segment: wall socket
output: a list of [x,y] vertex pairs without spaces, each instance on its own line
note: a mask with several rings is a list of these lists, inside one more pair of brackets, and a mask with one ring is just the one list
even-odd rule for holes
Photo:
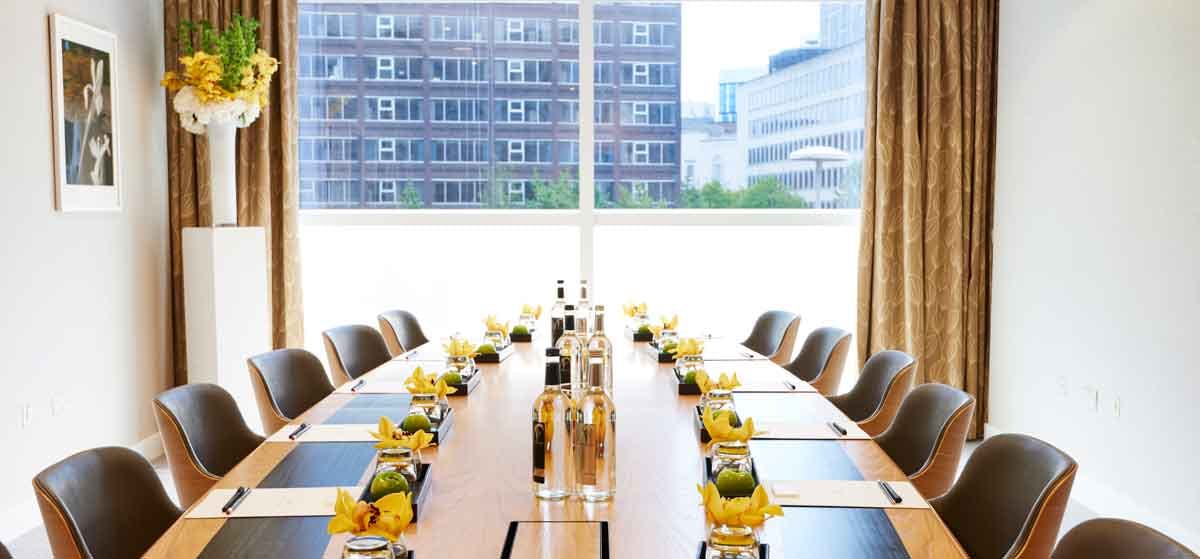
[[20,426],[22,429],[30,427],[33,422],[33,405],[28,403],[21,405]]

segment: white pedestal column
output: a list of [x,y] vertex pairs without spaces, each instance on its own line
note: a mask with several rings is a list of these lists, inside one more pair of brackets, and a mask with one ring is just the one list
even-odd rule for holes
[[219,385],[233,395],[248,425],[260,433],[262,429],[246,363],[247,357],[271,350],[271,325],[265,230],[260,227],[219,227],[215,228],[183,228],[185,312],[188,376],[188,383],[206,382]]

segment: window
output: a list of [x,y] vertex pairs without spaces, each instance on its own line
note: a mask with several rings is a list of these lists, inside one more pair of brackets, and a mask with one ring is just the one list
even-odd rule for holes
[[384,14],[379,15],[365,14],[364,19],[364,37],[374,39],[420,40],[424,38],[423,28],[424,22],[423,17],[418,15]]
[[534,43],[550,43],[551,20],[547,19],[527,18],[501,18],[496,18],[496,39],[501,42]]
[[432,161],[436,163],[476,163],[488,161],[487,141],[476,139],[433,139],[432,143],[433,147]]
[[373,121],[389,121],[418,122],[423,120],[422,109],[423,102],[421,98],[398,97],[372,97],[365,97],[366,111],[366,120]]
[[553,140],[531,140],[505,139],[495,141],[497,162],[512,163],[553,163]]
[[358,140],[354,138],[331,138],[312,137],[308,138],[301,138],[299,142],[300,162],[326,162],[355,161],[360,158]]
[[487,99],[432,99],[433,110],[432,117],[433,122],[486,122],[488,118],[487,107],[488,103]]
[[487,182],[478,180],[444,179],[434,179],[434,197],[433,204],[438,205],[452,205],[477,206],[484,203]]
[[439,81],[462,82],[486,82],[488,78],[486,73],[487,63],[481,59],[447,58],[433,58],[431,62],[431,79]]
[[678,26],[672,23],[646,22],[622,22],[621,27],[622,31],[621,42],[622,46],[648,46],[669,47],[678,46]]
[[362,160],[373,162],[423,162],[425,158],[424,153],[424,140],[416,138],[364,138],[365,153]]
[[551,123],[550,108],[550,101],[544,100],[501,99],[496,101],[496,109],[495,114],[497,122],[520,123]]
[[[579,64],[577,60],[565,60],[559,62],[559,83],[576,84],[579,82]],[[612,64],[609,62],[594,62],[594,80],[596,84],[612,84]]]
[[332,80],[340,80],[355,79],[353,69],[356,64],[356,58],[347,56],[310,55],[300,55],[298,72],[299,78],[308,78]]
[[300,12],[298,19],[298,32],[301,38],[357,38],[357,31],[356,26],[357,14],[310,12]]
[[677,163],[676,155],[677,145],[673,142],[655,141],[651,142],[635,141],[626,141],[622,143],[623,150],[622,163],[636,165],[660,165]]
[[678,70],[676,65],[671,63],[625,62],[621,64],[622,69],[621,84],[637,86],[673,86],[678,85]]
[[[579,20],[567,20],[559,19],[559,31],[558,42],[562,44],[579,44]],[[609,45],[613,44],[612,37],[613,22],[609,21],[593,21],[594,34],[593,37],[596,45]]]
[[551,60],[535,60],[509,59],[509,60],[496,60],[496,81],[526,83],[551,83]]
[[676,104],[668,102],[622,102],[621,107],[621,123],[627,125],[642,125],[668,126],[676,124]]
[[358,98],[353,96],[337,95],[300,95],[298,99],[298,112],[301,120],[354,120],[358,118]]
[[436,15],[431,17],[431,39],[435,41],[461,41],[480,42],[485,41],[484,30],[486,26],[486,18],[475,16],[452,16]]
[[[613,124],[613,103],[608,101],[596,101],[594,105],[593,117],[596,124]],[[578,101],[559,101],[559,118],[562,123],[578,123],[579,119],[579,105]]]
[[375,80],[401,80],[412,81],[421,80],[423,75],[423,59],[411,57],[375,56],[364,58],[367,78]]

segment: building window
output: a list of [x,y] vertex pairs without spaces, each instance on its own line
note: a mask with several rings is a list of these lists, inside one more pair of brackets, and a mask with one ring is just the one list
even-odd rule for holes
[[[559,62],[559,83],[574,84],[579,83],[579,64],[577,60],[564,60]],[[612,85],[612,62],[594,62],[594,82],[598,85]]]
[[[378,204],[382,205],[391,204],[395,204],[398,200],[398,195],[401,185],[401,181],[391,179],[387,180],[369,180],[365,181],[366,187],[366,200],[368,204]],[[411,183],[406,188],[416,188]]]
[[676,104],[672,102],[622,102],[621,107],[621,123],[628,125],[650,125],[661,126],[674,125],[676,121]]
[[664,165],[677,163],[676,144],[672,142],[655,141],[651,142],[635,141],[626,141],[621,143],[623,148],[622,163],[634,165]]
[[366,97],[366,120],[377,121],[393,121],[416,122],[423,120],[422,113],[422,99],[418,98],[392,97]]
[[649,46],[670,47],[679,46],[679,34],[677,25],[670,23],[623,22],[621,26],[622,30],[621,45],[626,46]]
[[[579,44],[579,20],[563,20],[559,19],[559,31],[558,42],[561,44]],[[593,24],[594,29],[593,40],[598,45],[613,45],[613,22],[609,21],[594,21]]]
[[612,165],[615,161],[615,151],[613,142],[609,141],[601,142],[598,141],[594,143],[594,162],[598,165]]
[[484,30],[486,26],[486,18],[474,16],[447,16],[435,15],[430,18],[431,40],[438,41],[459,41],[480,42],[485,41]]
[[300,55],[299,60],[298,77],[305,78],[335,80],[354,79],[352,69],[356,58],[348,56],[306,55]]
[[496,161],[510,163],[553,163],[553,140],[530,140],[506,139],[496,141]]
[[298,99],[298,111],[300,120],[354,120],[358,118],[358,97],[337,95],[300,95]]
[[432,120],[436,122],[484,122],[488,120],[486,99],[432,99],[433,109]]
[[547,19],[527,18],[497,18],[495,27],[497,40],[501,42],[532,43],[549,43],[551,36],[551,21]]
[[673,86],[678,85],[678,69],[675,64],[667,63],[623,62],[621,65],[622,69],[621,84],[639,86]]
[[486,181],[474,180],[434,179],[433,201],[434,205],[454,205],[471,206],[480,205],[485,201]]
[[431,79],[438,81],[465,82],[485,82],[488,78],[486,72],[487,65],[483,59],[439,58],[431,59]]
[[299,143],[300,161],[321,162],[354,161],[359,160],[359,141],[354,138],[300,138]]
[[424,38],[422,16],[416,15],[374,15],[368,14],[364,16],[365,26],[364,37],[374,39],[420,40]]
[[424,141],[416,138],[365,138],[364,142],[365,148],[364,161],[401,162],[419,163],[424,161]]
[[501,99],[496,101],[495,117],[497,122],[522,123],[551,123],[550,106],[551,101],[543,100]]
[[366,73],[368,79],[379,80],[395,80],[414,81],[421,80],[423,76],[423,59],[414,57],[373,56],[364,59],[367,64]]
[[551,83],[551,60],[537,60],[509,59],[509,60],[496,60],[496,73],[497,81],[520,83]]
[[309,12],[301,12],[298,17],[298,32],[300,37],[307,38],[355,38],[357,34],[356,24],[358,15],[352,14],[344,14]]
[[507,190],[508,200],[510,204],[525,205],[527,197],[527,190],[532,190],[532,185],[527,181],[509,181]]
[[433,139],[432,144],[433,148],[432,161],[438,163],[479,163],[488,161],[488,144],[486,140],[468,139]]

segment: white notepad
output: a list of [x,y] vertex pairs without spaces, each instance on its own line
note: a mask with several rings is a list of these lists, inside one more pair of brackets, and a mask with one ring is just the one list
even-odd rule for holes
[[[235,489],[213,489],[185,514],[185,518],[241,518],[334,516],[338,487],[320,487],[316,488],[253,488],[237,507],[228,514],[223,513],[221,509],[235,493]],[[363,488],[344,487],[355,498],[361,494]]]
[[826,423],[818,423],[759,422],[755,420],[755,429],[762,433],[754,435],[753,439],[809,440],[871,440],[871,437],[854,422],[838,422],[838,425],[847,431],[846,436],[836,432]]
[[330,424],[312,425],[295,440],[290,439],[289,435],[297,429],[300,425],[292,424],[286,426],[268,437],[266,442],[297,442],[301,443],[320,442],[372,442],[376,440],[368,433],[376,430],[378,426],[374,424]]
[[929,508],[928,504],[916,489],[910,482],[894,481],[888,483],[903,500],[899,503],[893,503],[883,491],[877,481],[801,480],[794,481],[764,481],[772,503],[784,506],[819,507],[922,509]]

